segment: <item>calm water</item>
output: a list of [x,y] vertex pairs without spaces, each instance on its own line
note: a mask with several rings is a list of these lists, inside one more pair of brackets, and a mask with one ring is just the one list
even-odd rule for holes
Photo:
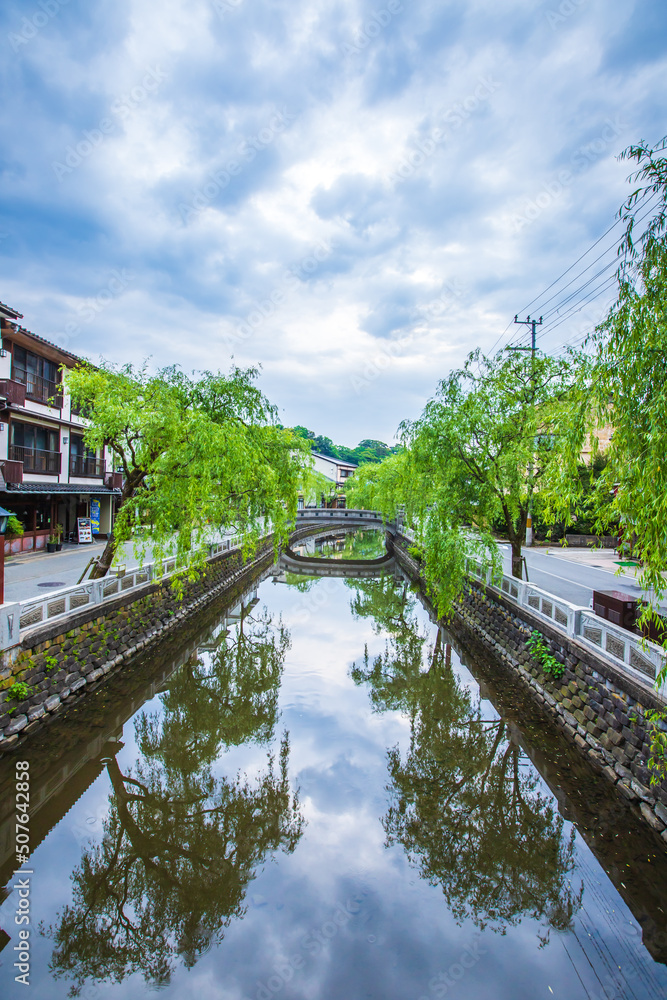
[[[35,997],[137,998],[157,989],[169,997],[224,1000],[295,998],[418,1000],[449,996],[477,1000],[667,997],[667,862],[659,840],[643,830],[507,680],[455,649],[398,573],[378,579],[321,579],[275,569],[239,606],[207,615],[198,634],[182,635],[104,689],[66,725],[52,728],[51,743],[25,750],[17,758],[30,761],[32,814],[30,988]],[[32,995],[13,980],[18,890],[13,888],[13,765],[3,761],[0,841],[8,894],[0,910],[4,947],[0,955],[0,996]],[[382,553],[379,536],[305,545],[302,554],[371,559]]]

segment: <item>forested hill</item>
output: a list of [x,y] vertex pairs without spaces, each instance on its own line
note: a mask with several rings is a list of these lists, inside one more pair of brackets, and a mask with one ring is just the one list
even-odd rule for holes
[[299,425],[292,428],[293,432],[310,441],[312,445],[312,450],[321,454],[358,464],[382,461],[385,458],[402,450],[400,445],[389,446],[382,442],[370,439],[364,439],[354,448],[341,445],[335,445],[330,438],[319,435],[305,427]]

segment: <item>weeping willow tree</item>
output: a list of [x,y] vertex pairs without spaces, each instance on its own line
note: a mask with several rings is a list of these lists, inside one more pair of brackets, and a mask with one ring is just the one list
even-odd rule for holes
[[[568,446],[559,467],[552,469],[548,484],[554,511],[567,518],[581,495],[581,483],[572,473],[585,439],[599,425],[612,425],[613,432],[605,454],[606,462],[595,483],[591,504],[599,534],[618,522],[641,562],[640,584],[658,601],[667,587],[667,158],[667,138],[653,148],[644,143],[627,148],[621,157],[638,163],[629,180],[637,185],[618,213],[627,226],[619,248],[618,294],[604,321],[592,333],[588,344],[593,362],[582,373],[578,387],[578,404],[561,427],[561,433]],[[640,224],[648,209],[651,215],[644,229]]]
[[92,575],[105,576],[122,545],[133,540],[138,555],[143,557],[149,544],[158,562],[171,551],[184,558],[195,568],[203,562],[203,547],[219,529],[232,529],[243,535],[250,547],[256,540],[264,518],[273,525],[277,542],[285,538],[296,513],[299,492],[310,466],[309,447],[303,440],[277,424],[277,411],[255,385],[258,370],[233,368],[229,374],[206,372],[190,377],[173,366],[151,373],[148,368],[116,367],[103,362],[98,368],[84,363],[65,375],[72,400],[90,421],[84,433],[86,445],[93,450],[110,448],[115,469],[123,473],[122,495],[113,531]]
[[447,375],[417,421],[402,423],[400,431],[405,450],[377,466],[362,467],[353,478],[349,488],[350,502],[356,506],[376,507],[390,518],[401,508],[421,543],[425,574],[431,594],[441,613],[447,613],[462,587],[468,557],[480,558],[487,564],[499,564],[494,529],[500,522],[512,546],[512,573],[522,577],[522,546],[533,498],[552,466],[559,464],[563,443],[555,432],[571,403],[571,392],[583,360],[573,352],[559,359],[516,352],[499,354],[490,359],[477,350],[469,355],[463,368]]

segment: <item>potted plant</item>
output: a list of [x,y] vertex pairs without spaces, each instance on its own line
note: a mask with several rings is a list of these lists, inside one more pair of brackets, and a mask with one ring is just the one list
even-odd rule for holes
[[62,551],[62,540],[64,531],[62,523],[57,523],[55,527],[55,533],[57,537],[56,546],[56,551]]

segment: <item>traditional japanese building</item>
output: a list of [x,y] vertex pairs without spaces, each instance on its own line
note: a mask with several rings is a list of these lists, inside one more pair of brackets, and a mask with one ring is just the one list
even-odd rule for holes
[[44,548],[49,535],[61,524],[65,540],[75,537],[78,517],[91,517],[100,537],[106,537],[113,527],[114,499],[120,496],[121,476],[113,471],[110,453],[105,450],[91,451],[84,443],[85,418],[71,403],[62,369],[74,368],[82,359],[20,326],[23,315],[0,302],[1,347],[0,352],[0,505],[15,514],[24,526],[24,538],[6,538],[5,553]]

